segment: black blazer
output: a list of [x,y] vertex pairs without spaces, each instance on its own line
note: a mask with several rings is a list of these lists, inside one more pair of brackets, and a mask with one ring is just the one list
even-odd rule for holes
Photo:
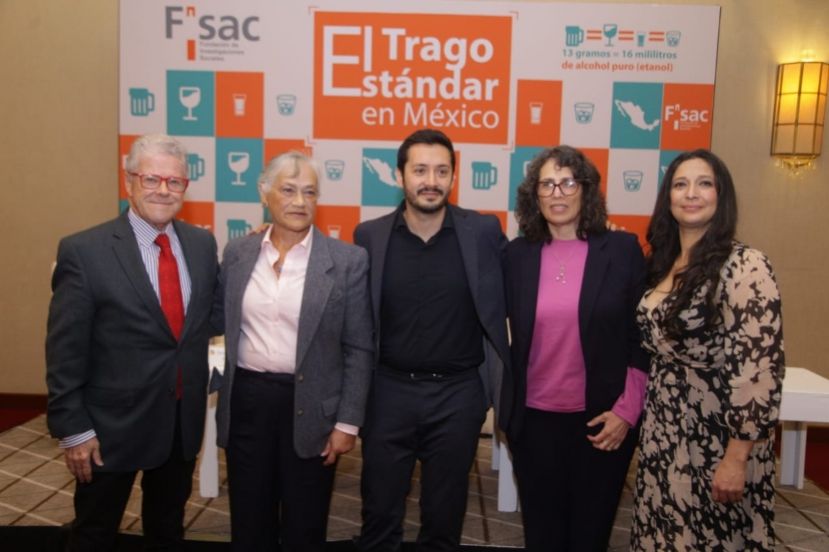
[[105,471],[130,471],[157,467],[169,457],[173,440],[177,401],[175,395],[177,367],[182,369],[181,427],[184,455],[194,459],[202,442],[209,372],[207,359],[208,339],[222,323],[209,323],[218,273],[216,241],[208,231],[177,221],[172,222],[186,258],[192,289],[180,341],[175,340],[151,284],[125,210],[118,218],[61,240],[52,281],[53,294],[49,312],[46,346],[48,400],[47,423],[52,436],[62,438],[94,429],[100,442],[103,467],[93,469]]
[[[589,416],[593,417],[611,408],[624,389],[628,365],[647,372],[650,360],[640,344],[640,334],[635,318],[636,308],[643,292],[645,272],[643,255],[635,235],[623,232],[609,232],[588,238],[588,252],[579,302],[579,327],[586,371],[586,408]],[[507,307],[511,336],[512,380],[505,379],[502,396],[503,409],[510,412],[505,429],[512,440],[519,436],[526,407],[527,368],[536,315],[542,243],[531,243],[520,236],[508,245],[505,268]]]
[[[452,214],[464,264],[469,287],[478,317],[485,334],[485,360],[480,370],[489,403],[495,406],[497,412],[501,413],[498,404],[502,374],[509,372],[509,356],[503,286],[502,263],[506,240],[497,217],[450,205],[448,209]],[[380,319],[380,301],[386,252],[395,220],[403,207],[402,203],[394,212],[376,219],[364,222],[357,226],[354,233],[354,242],[368,250],[370,261],[369,277],[375,333],[375,345],[379,345]]]

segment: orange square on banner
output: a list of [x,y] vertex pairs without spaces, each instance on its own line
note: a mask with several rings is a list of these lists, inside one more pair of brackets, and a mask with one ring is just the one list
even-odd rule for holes
[[319,139],[336,139],[399,140],[417,129],[427,127],[444,130],[456,142],[495,144],[505,144],[508,138],[511,71],[512,17],[468,14],[340,12],[315,11],[314,16],[314,64],[313,137]]
[[215,112],[216,122],[216,137],[261,138],[263,134],[263,74],[252,72],[216,72]]
[[305,143],[304,139],[264,139],[264,163],[266,164],[272,159],[277,156],[290,151],[297,151],[303,153],[309,157],[313,157],[313,148]]
[[710,148],[712,128],[712,119],[714,95],[714,85],[702,84],[665,84],[663,94],[663,119],[661,135],[661,150],[692,150],[698,148]]
[[136,135],[119,135],[119,152],[118,169],[119,191],[119,199],[127,199],[127,194],[125,188],[125,168],[126,160],[133,143],[140,136]]
[[495,215],[498,219],[501,226],[502,232],[507,233],[507,211],[480,210],[478,211],[482,214],[488,214]]
[[185,201],[176,218],[207,230],[214,234],[214,208],[215,204],[212,202],[189,202]]
[[609,149],[593,148],[580,148],[580,150],[595,166],[599,172],[601,177],[600,189],[606,200],[607,197],[607,186],[609,157]]
[[330,237],[337,238],[348,243],[353,243],[353,234],[354,230],[360,221],[360,206],[344,206],[318,205],[317,210],[315,223],[321,232]]
[[625,231],[636,234],[638,237],[640,246],[644,249],[646,248],[646,233],[650,220],[650,216],[634,215],[618,215],[610,214],[608,218],[612,222]]
[[559,144],[560,138],[562,81],[518,80],[517,85],[517,95],[515,117],[515,140],[517,146],[551,147]]

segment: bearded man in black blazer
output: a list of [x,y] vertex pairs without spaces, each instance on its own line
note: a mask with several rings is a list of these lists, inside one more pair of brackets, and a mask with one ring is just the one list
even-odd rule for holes
[[497,218],[447,204],[455,173],[455,154],[451,140],[439,130],[422,129],[407,137],[398,150],[396,177],[406,199],[392,214],[360,224],[355,231],[355,243],[370,252],[370,282],[378,356],[362,434],[363,469],[361,482],[363,526],[357,545],[364,552],[398,550],[402,539],[402,523],[415,461],[421,461],[421,528],[417,540],[418,552],[456,550],[459,544],[467,502],[468,478],[486,411],[498,395],[503,370],[509,361],[501,258],[507,242]]
[[192,475],[203,434],[208,376],[207,352],[209,335],[220,333],[221,308],[212,310],[218,270],[215,238],[207,231],[173,219],[182,205],[187,184],[186,151],[178,141],[166,135],[147,135],[135,140],[126,162],[126,188],[130,208],[117,218],[61,240],[52,281],[53,295],[50,305],[46,343],[48,402],[47,422],[52,435],[60,440],[68,468],[76,478],[75,515],[69,538],[69,550],[111,550],[137,472],[142,470],[142,519],[147,549],[181,550],[184,508],[191,491]]

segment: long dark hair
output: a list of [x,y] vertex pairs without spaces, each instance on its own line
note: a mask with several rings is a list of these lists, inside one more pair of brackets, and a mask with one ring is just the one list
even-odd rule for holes
[[662,181],[646,236],[650,249],[647,261],[647,273],[648,287],[653,288],[667,277],[680,253],[679,227],[671,212],[671,194],[672,182],[679,165],[689,160],[700,159],[707,163],[713,171],[717,196],[717,206],[710,224],[702,237],[690,250],[688,265],[674,275],[672,296],[665,319],[664,330],[666,335],[675,339],[679,338],[683,330],[679,314],[689,306],[695,293],[704,285],[708,285],[705,296],[705,324],[709,327],[718,321],[718,307],[715,295],[720,278],[720,271],[731,253],[737,224],[737,208],[736,195],[731,174],[723,161],[709,150],[699,149],[680,154],[669,166]]
[[580,181],[581,191],[581,206],[577,228],[577,237],[583,239],[592,234],[600,234],[606,231],[607,213],[605,201],[600,188],[600,174],[593,163],[580,151],[570,146],[562,145],[543,150],[530,162],[524,179],[517,191],[515,215],[522,233],[529,242],[550,241],[552,238],[547,222],[539,210],[537,193],[540,170],[548,161],[553,160],[558,167],[571,169],[574,179]]

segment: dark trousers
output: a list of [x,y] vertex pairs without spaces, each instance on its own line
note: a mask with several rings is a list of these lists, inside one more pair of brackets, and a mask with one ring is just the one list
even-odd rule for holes
[[487,407],[481,380],[475,370],[466,375],[445,381],[412,381],[381,371],[376,372],[369,400],[366,424],[362,433],[363,468],[361,481],[363,526],[357,545],[362,552],[397,551],[402,541],[406,501],[416,460],[421,461],[421,487],[420,502],[421,526],[417,541],[417,551],[445,551],[458,549],[467,504],[468,474],[476,452],[480,431]]
[[606,551],[618,503],[635,443],[634,429],[630,430],[622,446],[615,451],[608,452],[595,449],[587,438],[588,433],[597,433],[598,429],[585,426],[589,419],[586,413],[554,413],[527,408],[523,427],[517,441],[510,443],[517,482],[525,534],[525,549],[532,552],[575,551]]
[[322,457],[303,459],[296,454],[294,446],[294,385],[291,376],[259,373],[237,368],[231,398],[231,415],[228,447],[226,451],[231,519],[232,549],[240,551],[276,551],[280,542],[282,552],[324,550],[328,514],[336,465],[324,466]]
[[[143,470],[141,482],[142,492],[142,522],[146,550],[183,550],[183,525],[185,505],[190,495],[195,459],[187,460],[183,458],[180,423],[177,415],[173,444],[170,456],[166,462],[157,468]],[[71,526],[67,550],[71,551],[98,552],[114,550],[118,530],[137,472],[94,472],[91,483],[77,483],[74,498],[75,518]]]

